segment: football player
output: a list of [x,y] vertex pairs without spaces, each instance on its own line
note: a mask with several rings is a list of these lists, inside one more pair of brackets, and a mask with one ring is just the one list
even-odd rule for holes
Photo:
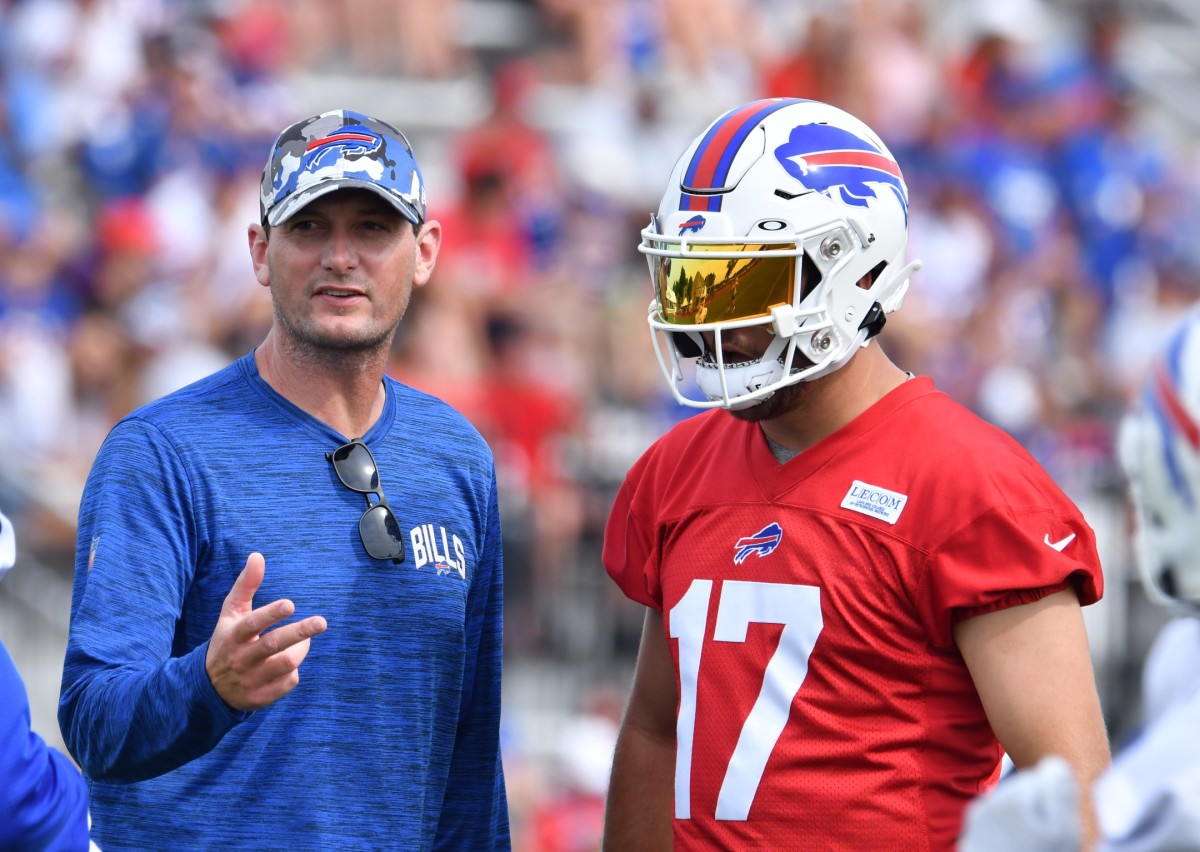
[[677,425],[635,462],[618,493],[606,528],[603,564],[626,595],[648,607],[634,680],[615,753],[605,828],[606,849],[719,848],[952,849],[967,802],[996,780],[1005,750],[1017,766],[1030,766],[1049,753],[1063,754],[1084,779],[1097,776],[1110,760],[1081,609],[1101,597],[1102,579],[1093,532],[1072,503],[1018,443],[891,361],[875,340],[888,314],[901,306],[915,263],[907,262],[908,189],[886,145],[862,121],[828,104],[775,98],[742,105],[720,116],[690,144],[674,168],[658,210],[641,236],[655,294],[647,318],[664,378],[681,404],[709,410]]
[[[1143,394],[1121,424],[1118,458],[1127,477],[1134,518],[1134,553],[1148,597],[1177,614],[1158,634],[1143,668],[1141,730],[1090,791],[1101,833],[1100,850],[1120,851],[1200,849],[1200,741],[1195,732],[1200,713],[1200,523],[1200,309],[1190,313],[1172,335],[1146,381]],[[1075,810],[1055,805],[1078,795],[1079,782],[1062,762],[1048,757],[1033,770],[1016,774],[970,807],[961,849],[965,852],[988,852],[1017,848],[1031,851],[1067,849],[1079,832]]]

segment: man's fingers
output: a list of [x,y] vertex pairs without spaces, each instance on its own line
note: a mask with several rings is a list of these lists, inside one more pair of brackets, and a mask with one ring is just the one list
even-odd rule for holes
[[253,704],[255,709],[260,709],[269,705],[291,692],[300,682],[300,674],[298,669],[293,667],[274,679],[266,683],[249,693],[248,698]]
[[248,557],[245,565],[235,581],[222,606],[222,613],[236,614],[250,610],[253,605],[253,597],[258,590],[265,574],[265,560],[261,553],[253,552]]
[[263,658],[275,655],[287,650],[298,643],[303,642],[320,633],[324,632],[327,626],[324,618],[320,616],[312,616],[300,621],[277,628],[260,636],[258,644]]
[[[248,660],[258,663],[286,651],[301,642],[305,642],[312,637],[325,631],[327,624],[322,616],[311,616],[302,620],[262,633],[249,649]],[[289,601],[276,603],[287,603],[289,612],[293,609]],[[262,610],[269,610],[276,605],[272,604]],[[271,624],[282,619],[275,619]],[[303,654],[296,663],[303,659]]]
[[[262,706],[277,699],[291,690],[299,681],[299,669],[312,646],[309,636],[293,641],[289,638],[282,650],[258,661],[248,675],[244,687],[248,698]],[[266,643],[261,639],[256,645],[261,648]],[[280,686],[287,687],[280,690]]]
[[295,610],[294,604],[289,599],[281,599],[249,612],[236,622],[233,632],[235,639],[240,643],[248,642],[274,625],[291,616]]
[[288,646],[282,651],[262,661],[255,670],[259,683],[266,685],[286,676],[290,672],[298,671],[311,647],[311,640],[306,638]]
[[205,660],[206,670],[219,695],[232,707],[242,710],[260,709],[291,691],[299,681],[298,668],[307,655],[312,637],[325,631],[328,625],[322,616],[310,616],[290,624],[278,626],[296,612],[291,600],[281,599],[253,609],[253,598],[260,589],[265,573],[265,558],[255,551],[248,556],[246,563],[226,597]]

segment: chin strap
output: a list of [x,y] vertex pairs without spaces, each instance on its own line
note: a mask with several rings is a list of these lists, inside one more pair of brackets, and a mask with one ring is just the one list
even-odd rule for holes
[[870,339],[880,333],[886,322],[886,315],[882,306],[879,302],[874,302],[857,329],[860,331],[866,330],[866,339]]

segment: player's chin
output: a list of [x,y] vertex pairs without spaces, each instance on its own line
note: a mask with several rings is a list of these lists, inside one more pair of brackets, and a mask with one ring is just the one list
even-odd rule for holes
[[748,422],[759,422],[771,419],[778,414],[772,403],[776,398],[778,392],[756,404],[745,408],[727,409],[734,418]]
[[729,413],[736,418],[748,422],[761,422],[770,420],[783,415],[794,409],[799,404],[804,393],[804,382],[780,388],[757,404],[744,408],[736,409],[729,409]]

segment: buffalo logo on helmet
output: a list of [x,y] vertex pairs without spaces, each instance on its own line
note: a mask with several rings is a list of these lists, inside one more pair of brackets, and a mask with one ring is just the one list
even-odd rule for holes
[[704,226],[706,222],[705,218],[700,215],[695,215],[679,225],[679,234],[681,236],[687,233],[699,233]]
[[829,125],[811,124],[794,127],[787,142],[775,148],[775,157],[785,171],[807,188],[852,206],[867,207],[870,198],[879,198],[871,183],[883,183],[894,193],[904,212],[907,221],[908,195],[898,164],[887,153],[868,141],[846,130]]

